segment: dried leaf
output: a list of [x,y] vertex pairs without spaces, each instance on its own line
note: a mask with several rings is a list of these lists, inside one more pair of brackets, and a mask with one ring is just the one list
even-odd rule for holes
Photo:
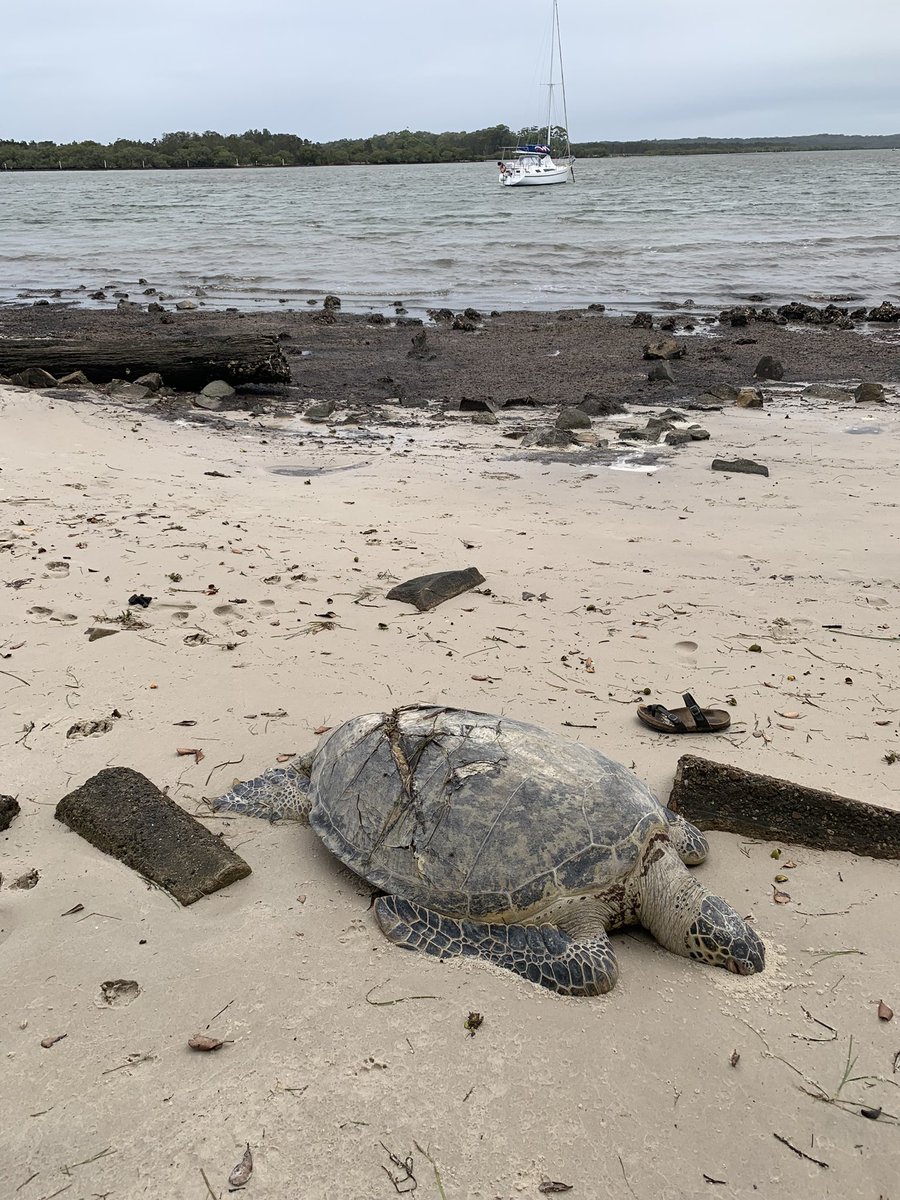
[[794,869],[799,865],[795,861],[791,859],[783,864],[785,869]]
[[802,715],[796,711],[787,711],[783,712],[778,712],[778,715],[786,719],[791,720],[802,719]]
[[484,1019],[482,1014],[478,1012],[470,1012],[463,1026],[469,1031],[470,1036],[474,1037],[477,1030],[482,1026]]
[[197,721],[192,719],[187,719],[172,723],[176,726],[181,727],[192,727],[197,725]]
[[791,897],[788,893],[778,890],[773,884],[773,897],[774,903],[782,905],[787,904],[791,902]]
[[774,877],[776,883],[782,883],[788,881],[788,876],[783,874],[779,874]]
[[566,1184],[558,1181],[553,1181],[545,1177],[538,1186],[538,1191],[542,1194],[562,1193],[572,1190],[573,1185]]
[[198,1033],[188,1040],[187,1044],[191,1049],[208,1052],[217,1050],[223,1046],[224,1042],[217,1038],[207,1035]]
[[880,1000],[878,1006],[877,1012],[880,1019],[887,1022],[893,1019],[894,1013],[892,1009],[882,1000]]
[[770,857],[774,859],[779,859],[782,853],[781,849],[778,848],[771,850]]
[[737,1066],[739,1062],[741,1057],[740,1053],[735,1049],[730,1056],[730,1064],[733,1068]]
[[248,1142],[241,1161],[241,1162],[234,1167],[228,1177],[228,1182],[231,1187],[240,1187],[246,1184],[249,1180],[252,1174],[253,1168],[253,1162],[251,1150]]
[[44,1048],[49,1048],[68,1036],[64,1033],[59,1035],[46,1037],[41,1040],[40,1045]]
[[205,757],[203,750],[198,748],[186,748],[182,747],[177,749],[175,753],[179,756],[193,756],[198,765]]
[[314,735],[322,735],[330,731],[332,727],[323,725],[318,727],[313,730]]

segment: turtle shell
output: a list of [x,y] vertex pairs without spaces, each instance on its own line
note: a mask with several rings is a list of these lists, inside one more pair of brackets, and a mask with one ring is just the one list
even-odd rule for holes
[[336,728],[319,746],[312,767],[310,823],[329,850],[349,868],[375,886],[449,915],[509,921],[533,916],[558,897],[602,890],[632,873],[648,837],[668,828],[663,810],[651,791],[632,772],[594,749],[534,726],[499,716],[439,707],[412,706],[390,712],[357,717]]

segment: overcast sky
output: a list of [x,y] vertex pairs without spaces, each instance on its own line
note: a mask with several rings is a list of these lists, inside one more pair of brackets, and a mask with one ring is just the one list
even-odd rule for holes
[[[541,120],[545,110],[551,0],[185,0],[0,0],[0,138],[109,141],[119,137],[147,139],[174,130],[234,132],[263,127],[320,141],[399,129],[460,130],[505,123],[515,128]],[[900,133],[900,0],[686,0],[559,0],[571,136],[575,141],[653,137],[783,135],[821,132]]]

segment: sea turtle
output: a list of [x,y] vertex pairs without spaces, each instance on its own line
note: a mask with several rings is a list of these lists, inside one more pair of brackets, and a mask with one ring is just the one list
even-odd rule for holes
[[477,956],[566,995],[607,993],[617,981],[617,966],[608,930],[640,923],[668,950],[746,975],[763,970],[765,949],[760,938],[727,902],[707,892],[685,869],[704,860],[709,845],[697,829],[661,804],[632,772],[590,747],[509,718],[438,706],[412,705],[389,712],[353,717],[330,732],[312,754],[240,785],[213,803],[215,808],[268,817],[305,819],[340,861],[383,893],[374,903],[377,921],[391,942],[440,957]]

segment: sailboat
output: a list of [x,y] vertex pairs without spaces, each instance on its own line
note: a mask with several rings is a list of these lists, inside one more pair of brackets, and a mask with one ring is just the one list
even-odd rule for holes
[[[529,143],[503,149],[503,158],[498,162],[499,182],[504,187],[538,186],[574,182],[574,161],[568,135],[568,123],[557,0],[552,0],[550,63],[550,76],[548,84],[547,127],[546,143],[541,144]],[[564,144],[562,153],[554,156],[551,148],[554,90],[557,86],[561,90]],[[559,83],[553,78],[558,67]]]

